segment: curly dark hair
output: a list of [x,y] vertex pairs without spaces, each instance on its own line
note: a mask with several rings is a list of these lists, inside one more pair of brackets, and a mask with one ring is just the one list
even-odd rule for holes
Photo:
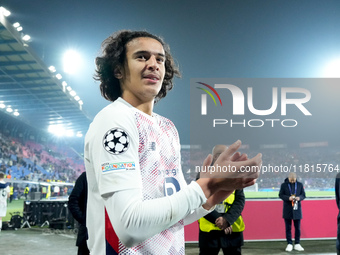
[[126,45],[135,38],[146,37],[153,38],[161,43],[165,52],[165,74],[161,89],[155,99],[156,102],[165,97],[168,91],[173,88],[173,80],[174,76],[180,77],[180,73],[170,53],[169,46],[159,37],[144,31],[135,31],[123,30],[115,33],[103,41],[102,46],[102,56],[97,57],[95,61],[97,67],[94,79],[100,82],[100,88],[102,96],[106,99],[113,102],[122,95],[119,79],[115,77],[116,68],[123,67],[126,60]]

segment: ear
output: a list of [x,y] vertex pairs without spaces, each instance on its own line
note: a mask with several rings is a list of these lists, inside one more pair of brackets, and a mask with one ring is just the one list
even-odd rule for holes
[[122,79],[123,77],[123,76],[122,72],[121,67],[116,67],[116,69],[114,71],[114,76],[118,79]]

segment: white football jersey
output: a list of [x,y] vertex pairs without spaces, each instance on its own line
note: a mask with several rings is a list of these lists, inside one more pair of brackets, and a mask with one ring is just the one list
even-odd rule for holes
[[117,236],[104,206],[103,197],[108,194],[123,190],[141,188],[142,192],[142,200],[149,200],[166,196],[170,196],[183,188],[186,184],[181,170],[180,145],[178,134],[176,128],[170,120],[156,114],[150,116],[133,107],[121,98],[114,102],[103,109],[95,118],[91,124],[85,139],[85,162],[88,184],[87,224],[89,235],[88,245],[92,254],[184,254],[184,228],[182,220],[158,234],[131,248],[126,248]]

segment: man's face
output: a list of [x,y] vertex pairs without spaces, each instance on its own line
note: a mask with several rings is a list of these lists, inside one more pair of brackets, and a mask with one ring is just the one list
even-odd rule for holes
[[296,177],[295,173],[290,173],[288,177],[289,182],[291,183],[295,183],[296,181]]
[[291,183],[295,183],[296,182],[296,178],[289,178],[289,182]]
[[153,102],[160,90],[162,85],[165,73],[165,53],[162,44],[153,38],[143,37],[142,37],[131,40],[126,46],[126,60],[121,71],[122,76],[120,80],[122,91],[122,97],[131,104],[151,101]]

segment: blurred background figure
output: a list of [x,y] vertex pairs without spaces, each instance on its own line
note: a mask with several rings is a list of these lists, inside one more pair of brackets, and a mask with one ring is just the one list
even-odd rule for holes
[[29,185],[26,185],[24,192],[25,200],[29,199],[28,198],[29,191],[30,189],[29,190]]
[[78,255],[89,255],[89,250],[86,241],[88,238],[86,223],[86,217],[87,195],[87,185],[86,172],[83,172],[78,178],[72,191],[69,197],[68,206],[69,209],[74,218],[78,221],[79,225],[78,233],[76,242],[76,246],[78,246]]
[[7,208],[7,200],[10,196],[10,189],[8,185],[4,182],[4,178],[5,174],[2,172],[0,172],[0,184],[2,184],[0,187],[0,231],[1,233],[2,225],[2,217],[4,217],[6,216]]
[[[199,220],[199,241],[200,255],[217,255],[222,248],[224,255],[241,255],[241,247],[244,243],[243,234],[245,227],[241,214],[245,204],[245,198],[243,190],[235,190],[231,195],[220,204],[216,205],[215,210],[200,219]],[[216,145],[212,151],[213,159],[212,166],[219,156],[228,147],[225,145]]]
[[[283,201],[283,217],[285,222],[286,238],[288,244],[285,250],[289,252],[293,250],[302,251],[305,249],[300,245],[300,233],[301,235],[300,227],[300,223],[302,216],[301,202],[305,197],[305,193],[304,188],[302,183],[297,181],[295,173],[291,172],[289,175],[281,185],[279,196]],[[293,219],[295,231],[295,244],[293,248],[293,246],[291,230],[292,221]]]
[[336,246],[337,254],[340,255],[340,173],[338,173],[336,177],[335,184],[335,193],[337,206],[339,210],[339,213],[337,219],[337,235]]

